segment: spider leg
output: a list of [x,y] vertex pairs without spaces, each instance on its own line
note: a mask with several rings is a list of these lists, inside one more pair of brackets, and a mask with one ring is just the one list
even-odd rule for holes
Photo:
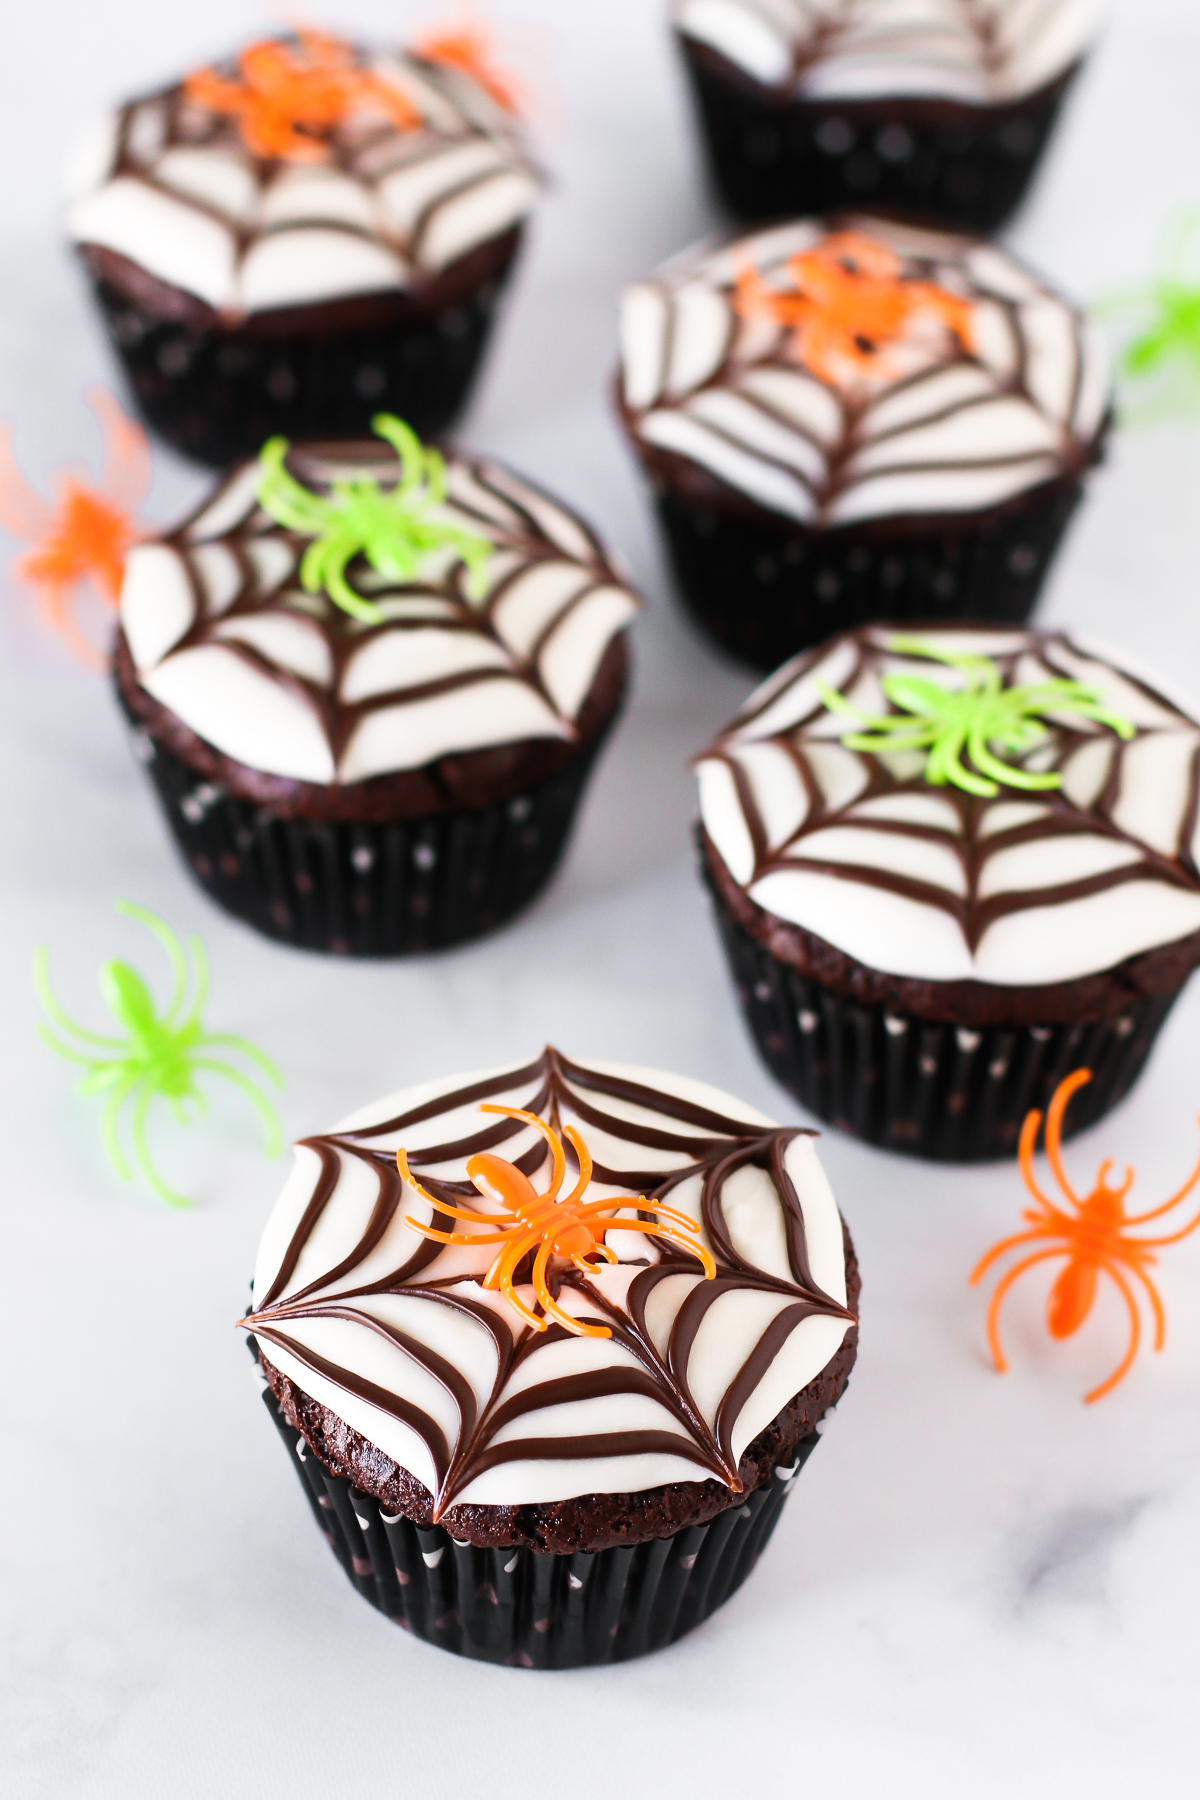
[[575,1206],[581,1199],[591,1181],[593,1169],[593,1161],[585,1143],[580,1135],[573,1127],[567,1126],[563,1134],[575,1150],[579,1165],[579,1178],[575,1186],[561,1203],[568,1208]]
[[449,1234],[421,1224],[410,1216],[404,1219],[404,1224],[426,1238],[449,1245],[473,1247],[479,1245],[499,1244],[507,1241],[509,1233],[502,1233],[486,1236],[474,1236],[467,1234]]
[[540,1242],[540,1233],[535,1229],[529,1229],[523,1232],[508,1233],[507,1246],[495,1259],[484,1281],[484,1287],[493,1290],[507,1282],[511,1285],[511,1276],[526,1254]]
[[557,1197],[565,1175],[566,1163],[561,1141],[549,1126],[534,1113],[489,1103],[482,1103],[479,1111],[505,1116],[522,1121],[539,1131],[550,1147],[553,1158],[553,1175],[549,1186],[541,1198],[552,1199]]
[[415,432],[401,419],[391,414],[381,413],[374,416],[371,422],[372,430],[395,450],[401,466],[400,477],[393,495],[404,499],[422,484],[426,452]]
[[188,936],[187,945],[191,960],[191,999],[186,1001],[184,993],[180,992],[179,1003],[181,1009],[186,1008],[185,1015],[181,1021],[181,1028],[196,1028],[200,1026],[209,997],[211,982],[209,959],[204,945],[199,936],[193,933]]
[[121,1180],[132,1181],[133,1173],[120,1142],[118,1124],[120,1109],[137,1085],[137,1078],[129,1078],[111,1095],[102,1117],[102,1139],[111,1165]]
[[1165,1345],[1166,1329],[1166,1319],[1162,1301],[1153,1283],[1140,1267],[1128,1265],[1131,1273],[1142,1284],[1149,1300],[1155,1323],[1154,1351],[1160,1352]]
[[167,955],[171,971],[172,993],[162,1022],[167,1025],[173,1021],[177,1010],[183,1000],[187,984],[187,964],[177,936],[163,920],[139,905],[128,901],[118,901],[114,910],[144,925],[157,939]]
[[670,1230],[659,1230],[652,1226],[640,1228],[676,1246],[700,1261],[706,1279],[716,1279],[716,1261],[707,1247],[691,1238],[684,1237]]
[[1040,1226],[1030,1231],[1012,1235],[991,1248],[977,1264],[968,1278],[970,1285],[977,1285],[982,1279],[992,1265],[1001,1257],[1016,1248],[1030,1243],[1043,1240],[1047,1235],[1045,1230]]
[[1062,1192],[1077,1209],[1081,1206],[1081,1201],[1068,1179],[1061,1155],[1061,1127],[1066,1108],[1073,1095],[1092,1079],[1090,1070],[1078,1069],[1060,1083],[1052,1098],[1047,1112],[1045,1134],[1045,1148],[1052,1172]]
[[345,570],[360,548],[355,539],[343,533],[322,542],[314,543],[304,557],[301,569],[302,583],[309,592],[317,592],[322,587],[343,610],[363,622],[378,623],[382,616],[379,607],[356,594],[346,581]]
[[215,1034],[203,1033],[194,1041],[197,1048],[220,1047],[234,1050],[244,1055],[262,1071],[264,1077],[281,1089],[286,1085],[285,1080],[275,1063],[253,1044],[243,1037],[233,1034]]
[[1105,1382],[1085,1395],[1085,1403],[1091,1404],[1102,1398],[1114,1389],[1129,1371],[1136,1357],[1141,1337],[1141,1323],[1134,1294],[1128,1283],[1115,1265],[1105,1262],[1102,1266],[1118,1288],[1127,1305],[1131,1326],[1129,1346],[1122,1361]]
[[662,1219],[688,1232],[699,1233],[701,1229],[700,1223],[689,1215],[661,1203],[647,1201],[643,1198],[638,1204],[655,1213]]
[[[497,1285],[504,1300],[534,1329],[540,1332],[547,1330],[547,1321],[528,1308],[516,1293],[509,1270]],[[485,1287],[490,1285],[485,1281]]]
[[546,1279],[548,1261],[552,1251],[552,1245],[544,1242],[533,1265],[533,1284],[539,1301],[547,1317],[560,1324],[573,1335],[595,1338],[612,1338],[611,1328],[586,1325],[562,1308],[552,1297]]
[[137,1099],[131,1124],[131,1137],[139,1166],[153,1190],[167,1204],[178,1209],[187,1209],[193,1204],[189,1199],[170,1188],[158,1173],[150,1154],[146,1134],[147,1113],[154,1096],[154,1089],[144,1089]]
[[107,667],[107,660],[82,630],[70,609],[70,604],[78,592],[78,581],[67,585],[57,583],[41,587],[37,595],[37,608],[45,624],[62,638],[70,652],[84,666],[100,672]]
[[329,509],[326,502],[306,489],[285,467],[285,459],[290,445],[286,437],[276,436],[264,445],[259,458],[263,473],[260,479],[258,497],[260,505],[287,529],[306,535],[318,535],[326,530],[329,520]]
[[1054,1247],[1022,1259],[1009,1270],[998,1285],[993,1295],[988,1311],[986,1325],[989,1344],[997,1372],[1004,1373],[1008,1368],[999,1337],[999,1315],[1005,1297],[1016,1280],[1037,1264],[1070,1254],[1064,1247]]
[[1048,1197],[1039,1186],[1034,1170],[1033,1160],[1038,1132],[1043,1116],[1040,1111],[1032,1110],[1027,1114],[1023,1124],[1019,1144],[1018,1159],[1021,1175],[1030,1194],[1045,1210],[1049,1217],[1057,1221],[1068,1222],[1068,1217]]
[[[598,1242],[590,1255],[602,1256],[609,1264],[619,1264],[619,1257],[603,1242]],[[589,1272],[591,1265],[584,1256],[575,1255],[571,1259],[575,1266],[585,1273]]]
[[127,1047],[124,1039],[104,1036],[90,1032],[72,1021],[57,1001],[50,986],[48,970],[48,952],[45,945],[39,945],[34,954],[33,971],[35,988],[42,1005],[53,1025],[84,1043],[108,1050],[124,1051]]
[[487,1224],[505,1223],[502,1216],[477,1214],[465,1209],[452,1208],[426,1189],[411,1171],[404,1147],[399,1147],[396,1153],[397,1166],[402,1179],[427,1201],[434,1210],[465,1221]]
[[192,1060],[194,1068],[201,1069],[222,1077],[240,1090],[259,1113],[264,1125],[266,1137],[266,1154],[273,1159],[283,1153],[283,1134],[275,1108],[246,1075],[212,1058],[196,1057]]
[[1180,1230],[1169,1235],[1135,1240],[1141,1247],[1150,1248],[1160,1248],[1181,1241],[1188,1236],[1200,1226],[1200,1213],[1191,1222]]
[[28,484],[21,473],[12,450],[12,428],[5,423],[0,429],[0,525],[14,536],[29,541],[43,536],[51,530],[55,516],[54,508]]
[[1129,1217],[1126,1221],[1128,1225],[1145,1223],[1161,1216],[1175,1207],[1188,1197],[1200,1180],[1200,1161],[1198,1161],[1191,1174],[1180,1189],[1169,1199],[1156,1209],[1139,1215]]
[[88,389],[85,397],[99,420],[105,443],[105,457],[102,475],[102,487],[111,498],[131,512],[145,499],[151,480],[151,455],[144,432],[123,410],[113,394],[96,383]]
[[[698,1233],[701,1228],[698,1222],[689,1216],[665,1204],[650,1201],[643,1195],[636,1200],[625,1201],[611,1198],[588,1203],[579,1209],[579,1217],[594,1219],[597,1214],[604,1212],[613,1213],[619,1208],[637,1209],[656,1213],[660,1218],[685,1230]],[[614,1218],[613,1229],[623,1228],[623,1222]]]

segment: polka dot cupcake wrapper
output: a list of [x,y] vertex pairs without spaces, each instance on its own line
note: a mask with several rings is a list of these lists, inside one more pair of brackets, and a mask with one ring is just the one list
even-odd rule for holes
[[484,808],[391,822],[364,824],[281,818],[269,808],[237,797],[197,775],[145,727],[131,720],[134,752],[153,782],[173,837],[191,873],[221,907],[269,937],[306,949],[363,957],[393,957],[447,947],[496,929],[532,902],[552,877],[565,848],[599,745],[592,746],[552,777],[509,799]]
[[519,246],[519,230],[490,258],[498,267],[432,312],[419,310],[401,295],[391,324],[275,334],[233,327],[202,327],[161,316],[100,279],[93,284],[114,351],[123,366],[136,405],[149,426],[176,450],[219,469],[242,457],[256,455],[267,438],[278,433],[294,438],[366,436],[373,416],[383,410],[405,418],[422,438],[435,437],[451,424],[466,402],[489,338],[497,303]]
[[1029,617],[1083,488],[1080,476],[1047,483],[998,513],[964,518],[954,524],[908,520],[900,527],[889,522],[822,532],[755,522],[703,507],[660,489],[657,505],[682,599],[708,635],[743,662],[771,671],[797,652],[838,632],[874,621],[931,623],[985,620],[1017,625]]
[[806,978],[760,945],[733,916],[716,889],[701,850],[701,863],[743,1013],[759,1053],[777,1080],[810,1112],[853,1136],[885,1148],[934,1160],[981,1161],[1015,1157],[1022,1123],[1030,1108],[1045,1109],[1060,1081],[1077,1068],[1089,1067],[1094,1077],[1070,1111],[1068,1137],[1090,1127],[1121,1100],[1137,1080],[1178,992],[1130,1000],[1117,1014],[1094,1021],[1038,1026],[969,1028],[898,1015],[885,1007],[860,1004]]
[[799,1443],[788,1466],[775,1469],[772,1480],[704,1525],[689,1527],[669,1538],[587,1554],[552,1555],[521,1548],[482,1548],[456,1541],[441,1527],[423,1528],[385,1511],[375,1500],[329,1472],[284,1416],[269,1388],[263,1395],[323,1536],[358,1593],[403,1629],[456,1655],[513,1667],[563,1669],[624,1661],[672,1644],[712,1615],[748,1578],[778,1521],[793,1482],[819,1440],[816,1432]]
[[739,219],[756,220],[865,208],[989,236],[1014,213],[1026,194],[1076,70],[1021,101],[991,106],[903,98],[852,102],[768,97],[752,80],[727,72],[702,45],[685,41],[684,53],[715,183],[724,202]]

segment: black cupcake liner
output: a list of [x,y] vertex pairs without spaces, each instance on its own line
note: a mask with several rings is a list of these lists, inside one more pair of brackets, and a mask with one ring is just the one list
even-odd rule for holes
[[754,522],[686,501],[671,491],[659,490],[657,505],[680,594],[697,622],[725,649],[757,669],[773,670],[797,652],[840,632],[871,622],[955,622],[963,620],[1018,624],[1029,618],[1083,489],[1083,478],[1076,474],[1044,485],[1002,510],[955,520],[878,522],[821,531],[769,521]]
[[709,1522],[634,1546],[567,1555],[539,1553],[523,1548],[482,1548],[456,1541],[441,1527],[422,1528],[385,1512],[377,1501],[328,1471],[286,1418],[269,1388],[263,1396],[308,1498],[317,1525],[358,1593],[394,1622],[430,1644],[467,1658],[523,1668],[566,1669],[625,1661],[672,1644],[710,1617],[746,1580],[777,1523],[793,1481],[820,1440],[815,1432],[797,1444],[790,1465],[777,1468],[769,1482]]
[[732,914],[717,888],[702,852],[702,865],[741,1006],[758,1051],[773,1075],[806,1109],[850,1135],[892,1151],[938,1161],[971,1162],[1007,1159],[1016,1154],[1021,1127],[1031,1107],[1045,1111],[1060,1081],[1081,1066],[1092,1071],[1092,1080],[1073,1099],[1062,1135],[1070,1137],[1090,1127],[1115,1106],[1133,1086],[1180,991],[1129,1000],[1118,1013],[1091,1021],[1030,1026],[955,1027],[849,999],[802,975],[761,946]]
[[383,410],[404,418],[422,438],[437,437],[452,423],[464,406],[484,353],[507,274],[507,269],[441,308],[389,326],[275,336],[230,327],[210,328],[164,317],[98,277],[92,283],[113,350],[122,365],[138,411],[154,432],[183,454],[217,469],[257,452],[277,432],[297,440],[369,436],[371,418]]
[[219,906],[267,936],[301,948],[361,957],[392,957],[448,947],[481,935],[504,923],[533,901],[550,879],[563,855],[583,792],[600,746],[592,743],[552,777],[511,798],[480,808],[379,824],[281,818],[267,806],[247,801],[202,778],[128,712],[135,755],[149,773],[178,849],[192,874]]
[[992,235],[1016,210],[1027,192],[1079,63],[1051,85],[1010,104],[977,106],[904,98],[851,102],[780,97],[725,66],[710,52],[682,41],[713,179],[724,204],[737,217],[750,221],[850,210],[881,212],[981,235]]

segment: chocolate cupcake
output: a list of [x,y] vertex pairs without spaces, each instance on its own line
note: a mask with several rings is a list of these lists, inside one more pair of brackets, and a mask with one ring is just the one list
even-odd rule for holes
[[797,222],[731,242],[698,246],[625,294],[622,319],[621,412],[631,441],[651,480],[680,590],[693,614],[719,643],[756,667],[770,668],[832,632],[872,620],[973,619],[1020,622],[1030,614],[1089,468],[1101,455],[1109,413],[1108,360],[1099,334],[1086,318],[994,245],[860,219]]
[[527,904],[546,883],[561,855],[594,760],[620,706],[628,672],[624,632],[639,602],[591,529],[547,495],[490,461],[426,451],[400,421],[381,416],[374,441],[289,448],[282,438],[225,478],[198,511],[167,537],[131,549],[121,596],[115,675],[120,699],[184,860],[217,903],[266,934],[306,948],[379,957],[444,946],[493,928]]
[[425,435],[442,431],[465,402],[540,183],[516,120],[465,72],[411,55],[371,53],[315,32],[250,45],[240,57],[121,107],[83,158],[74,180],[68,223],[136,402],[147,422],[176,449],[217,467],[252,453],[274,432],[311,437],[361,434],[381,407],[403,414]]
[[1059,1081],[1082,1066],[1093,1073],[1069,1116],[1072,1132],[1094,1124],[1138,1078],[1159,1029],[1200,957],[1197,794],[1200,789],[1200,724],[1119,656],[1068,633],[926,629],[915,639],[872,628],[838,637],[777,672],[700,760],[702,865],[746,1018],[765,1062],[804,1106],[854,1135],[891,1149],[951,1161],[1011,1156],[1028,1109],[1046,1107]]
[[986,234],[998,229],[1022,201],[1094,31],[1093,0],[991,0],[711,0],[675,0],[674,23],[694,92],[714,181],[725,203],[739,218],[760,219],[867,204],[880,211]]
[[670,1643],[705,1620],[749,1575],[856,1357],[858,1278],[852,1247],[808,1132],[781,1128],[736,1100],[687,1078],[606,1063],[579,1064],[550,1048],[529,1064],[427,1083],[368,1108],[330,1134],[306,1139],[262,1240],[247,1319],[267,1386],[265,1397],[322,1532],[360,1594],[413,1634],[466,1657],[517,1666],[561,1668],[624,1660]]

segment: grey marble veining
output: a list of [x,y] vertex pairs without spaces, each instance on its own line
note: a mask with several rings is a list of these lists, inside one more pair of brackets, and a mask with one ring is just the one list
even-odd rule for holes
[[[749,681],[697,643],[671,602],[646,505],[606,404],[619,288],[711,223],[658,0],[513,0],[503,11],[540,20],[559,42],[564,125],[547,152],[557,175],[464,438],[557,487],[613,537],[648,591],[634,699],[598,777],[563,877],[533,913],[490,943],[410,966],[346,967],[261,943],[213,911],[176,865],[103,685],[69,665],[10,581],[0,596],[0,731],[3,735],[0,1023],[6,1158],[0,1213],[0,1791],[7,1800],[310,1800],[372,1792],[454,1800],[757,1793],[852,1800],[1101,1800],[1194,1795],[1200,1591],[1200,1236],[1162,1258],[1169,1341],[1099,1407],[1080,1399],[1121,1353],[1122,1311],[1105,1296],[1077,1340],[1052,1346],[1042,1327],[1045,1287],[1018,1289],[1005,1316],[1012,1374],[992,1372],[970,1269],[984,1248],[1018,1225],[1023,1195],[1014,1169],[920,1169],[826,1134],[821,1151],[857,1241],[864,1273],[862,1354],[849,1389],[755,1577],[699,1634],[658,1658],[606,1672],[540,1678],[451,1661],[400,1634],[358,1601],[320,1542],[261,1405],[236,1321],[259,1233],[284,1172],[260,1160],[255,1119],[217,1095],[209,1128],[157,1138],[163,1166],[201,1201],[183,1217],[121,1188],[102,1159],[96,1107],[71,1097],[69,1071],[37,1046],[29,956],[44,938],[70,1010],[99,1019],[95,966],[114,952],[153,960],[110,907],[124,894],[203,934],[215,963],[213,1022],[251,1035],[286,1065],[285,1129],[297,1136],[425,1073],[497,1062],[541,1044],[689,1070],[788,1120],[797,1115],[756,1062],[739,1020],[691,860],[689,758],[742,699]],[[240,0],[213,0],[200,14],[132,0],[104,9],[57,0],[6,19],[0,118],[9,177],[0,189],[0,407],[32,476],[97,445],[81,389],[109,369],[50,220],[64,140],[97,102],[208,56],[263,19]],[[1078,294],[1095,293],[1145,269],[1159,220],[1197,192],[1200,23],[1191,0],[1118,0],[1111,28],[1072,106],[1014,245]],[[1200,697],[1200,428],[1183,426],[1120,437],[1058,565],[1043,616],[1107,636]],[[1067,1153],[1084,1180],[1105,1155],[1136,1162],[1147,1205],[1171,1192],[1194,1160],[1200,1089],[1200,986],[1173,1015],[1145,1080],[1118,1113]],[[169,520],[200,490],[195,474],[162,456],[149,512]],[[394,26],[394,6],[360,0],[364,29]]]

